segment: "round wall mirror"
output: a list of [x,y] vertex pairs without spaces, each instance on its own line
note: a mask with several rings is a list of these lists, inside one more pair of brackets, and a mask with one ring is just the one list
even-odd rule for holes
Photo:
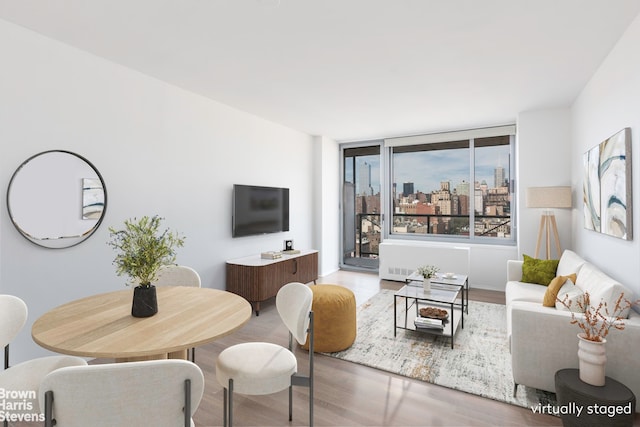
[[107,196],[105,184],[98,170],[85,158],[72,152],[61,150],[51,150],[34,155],[21,164],[14,173],[9,184],[7,195],[7,204],[11,220],[19,232],[30,241],[40,246],[51,248],[64,248],[76,245],[87,239],[99,226],[106,211]]

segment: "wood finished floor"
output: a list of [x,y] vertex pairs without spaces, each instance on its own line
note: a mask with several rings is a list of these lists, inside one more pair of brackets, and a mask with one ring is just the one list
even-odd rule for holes
[[[534,415],[530,410],[395,375],[322,355],[315,355],[315,392],[314,421],[317,426],[521,426],[562,426],[560,418],[546,415]],[[206,384],[205,395],[193,419],[198,427],[218,426],[222,424],[222,389],[216,381],[214,367],[217,354],[229,345],[247,341],[268,341],[286,345],[287,333],[276,312],[273,300],[263,304],[259,318],[254,316],[243,329],[214,343],[198,348],[195,360],[205,373]],[[294,389],[294,421],[288,423],[287,391],[267,396],[235,396],[234,413],[234,424],[238,426],[308,426],[308,393],[306,388],[298,387]],[[400,283],[380,280],[376,274],[341,271],[320,279],[317,283],[335,283],[353,289],[358,306],[383,288],[399,289]],[[504,304],[504,294],[500,292],[473,290],[469,291],[471,299]],[[308,353],[301,350],[297,352],[301,371],[307,367]]]
[[[561,419],[552,416],[533,414],[531,410],[487,399],[474,395],[415,380],[322,355],[315,355],[315,390],[314,421],[316,426],[547,426],[562,426]],[[266,341],[286,345],[288,335],[277,314],[273,300],[263,303],[259,317],[253,316],[247,325],[235,333],[210,344],[197,348],[195,361],[203,370],[205,377],[205,393],[194,417],[196,427],[222,426],[223,392],[215,377],[215,361],[218,354],[227,346],[248,341]],[[294,414],[292,423],[288,421],[288,397],[286,391],[267,396],[250,396],[234,395],[234,426],[308,426],[308,389],[297,386],[294,390]],[[358,306],[383,289],[397,290],[403,285],[399,282],[381,281],[376,274],[345,271],[340,271],[318,280],[318,283],[340,284],[353,290]],[[470,289],[470,300],[504,304],[505,300],[503,292]],[[301,372],[305,374],[308,364],[308,352],[296,350]],[[634,426],[640,426],[640,416],[636,413]],[[103,363],[111,360],[101,359],[90,363]]]

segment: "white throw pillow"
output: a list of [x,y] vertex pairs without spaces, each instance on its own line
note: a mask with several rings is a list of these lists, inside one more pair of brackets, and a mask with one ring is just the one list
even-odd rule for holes
[[570,250],[564,250],[560,258],[556,273],[557,276],[567,276],[573,273],[578,273],[585,262],[586,261],[574,252]]
[[[564,285],[559,290],[555,306],[559,310],[570,311],[578,313],[584,312],[579,306],[584,304],[584,292],[569,279],[567,279]],[[562,300],[564,304],[560,302]]]
[[[624,293],[624,297],[632,301],[635,299],[633,293],[615,280],[607,275],[592,264],[587,262],[583,265],[578,274],[576,284],[582,291],[589,294],[591,305],[596,308],[600,302],[605,302],[612,315],[616,303],[621,293]],[[629,313],[628,308],[619,313],[620,318],[627,318]]]

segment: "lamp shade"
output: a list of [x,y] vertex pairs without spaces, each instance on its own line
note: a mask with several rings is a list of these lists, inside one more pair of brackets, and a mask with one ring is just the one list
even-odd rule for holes
[[555,186],[553,187],[531,187],[526,189],[526,206],[529,208],[572,208],[571,186]]

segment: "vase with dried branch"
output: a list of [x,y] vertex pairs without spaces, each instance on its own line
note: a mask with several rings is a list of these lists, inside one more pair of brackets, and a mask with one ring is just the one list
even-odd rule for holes
[[605,375],[606,353],[605,346],[607,336],[612,329],[624,330],[625,325],[623,316],[633,305],[637,305],[640,301],[630,301],[622,292],[618,297],[612,310],[605,301],[601,301],[594,307],[591,303],[590,293],[585,292],[583,298],[576,301],[579,312],[572,310],[572,301],[568,300],[567,295],[559,302],[572,312],[570,324],[577,324],[582,332],[578,334],[579,377],[584,382],[596,386],[605,386]]

